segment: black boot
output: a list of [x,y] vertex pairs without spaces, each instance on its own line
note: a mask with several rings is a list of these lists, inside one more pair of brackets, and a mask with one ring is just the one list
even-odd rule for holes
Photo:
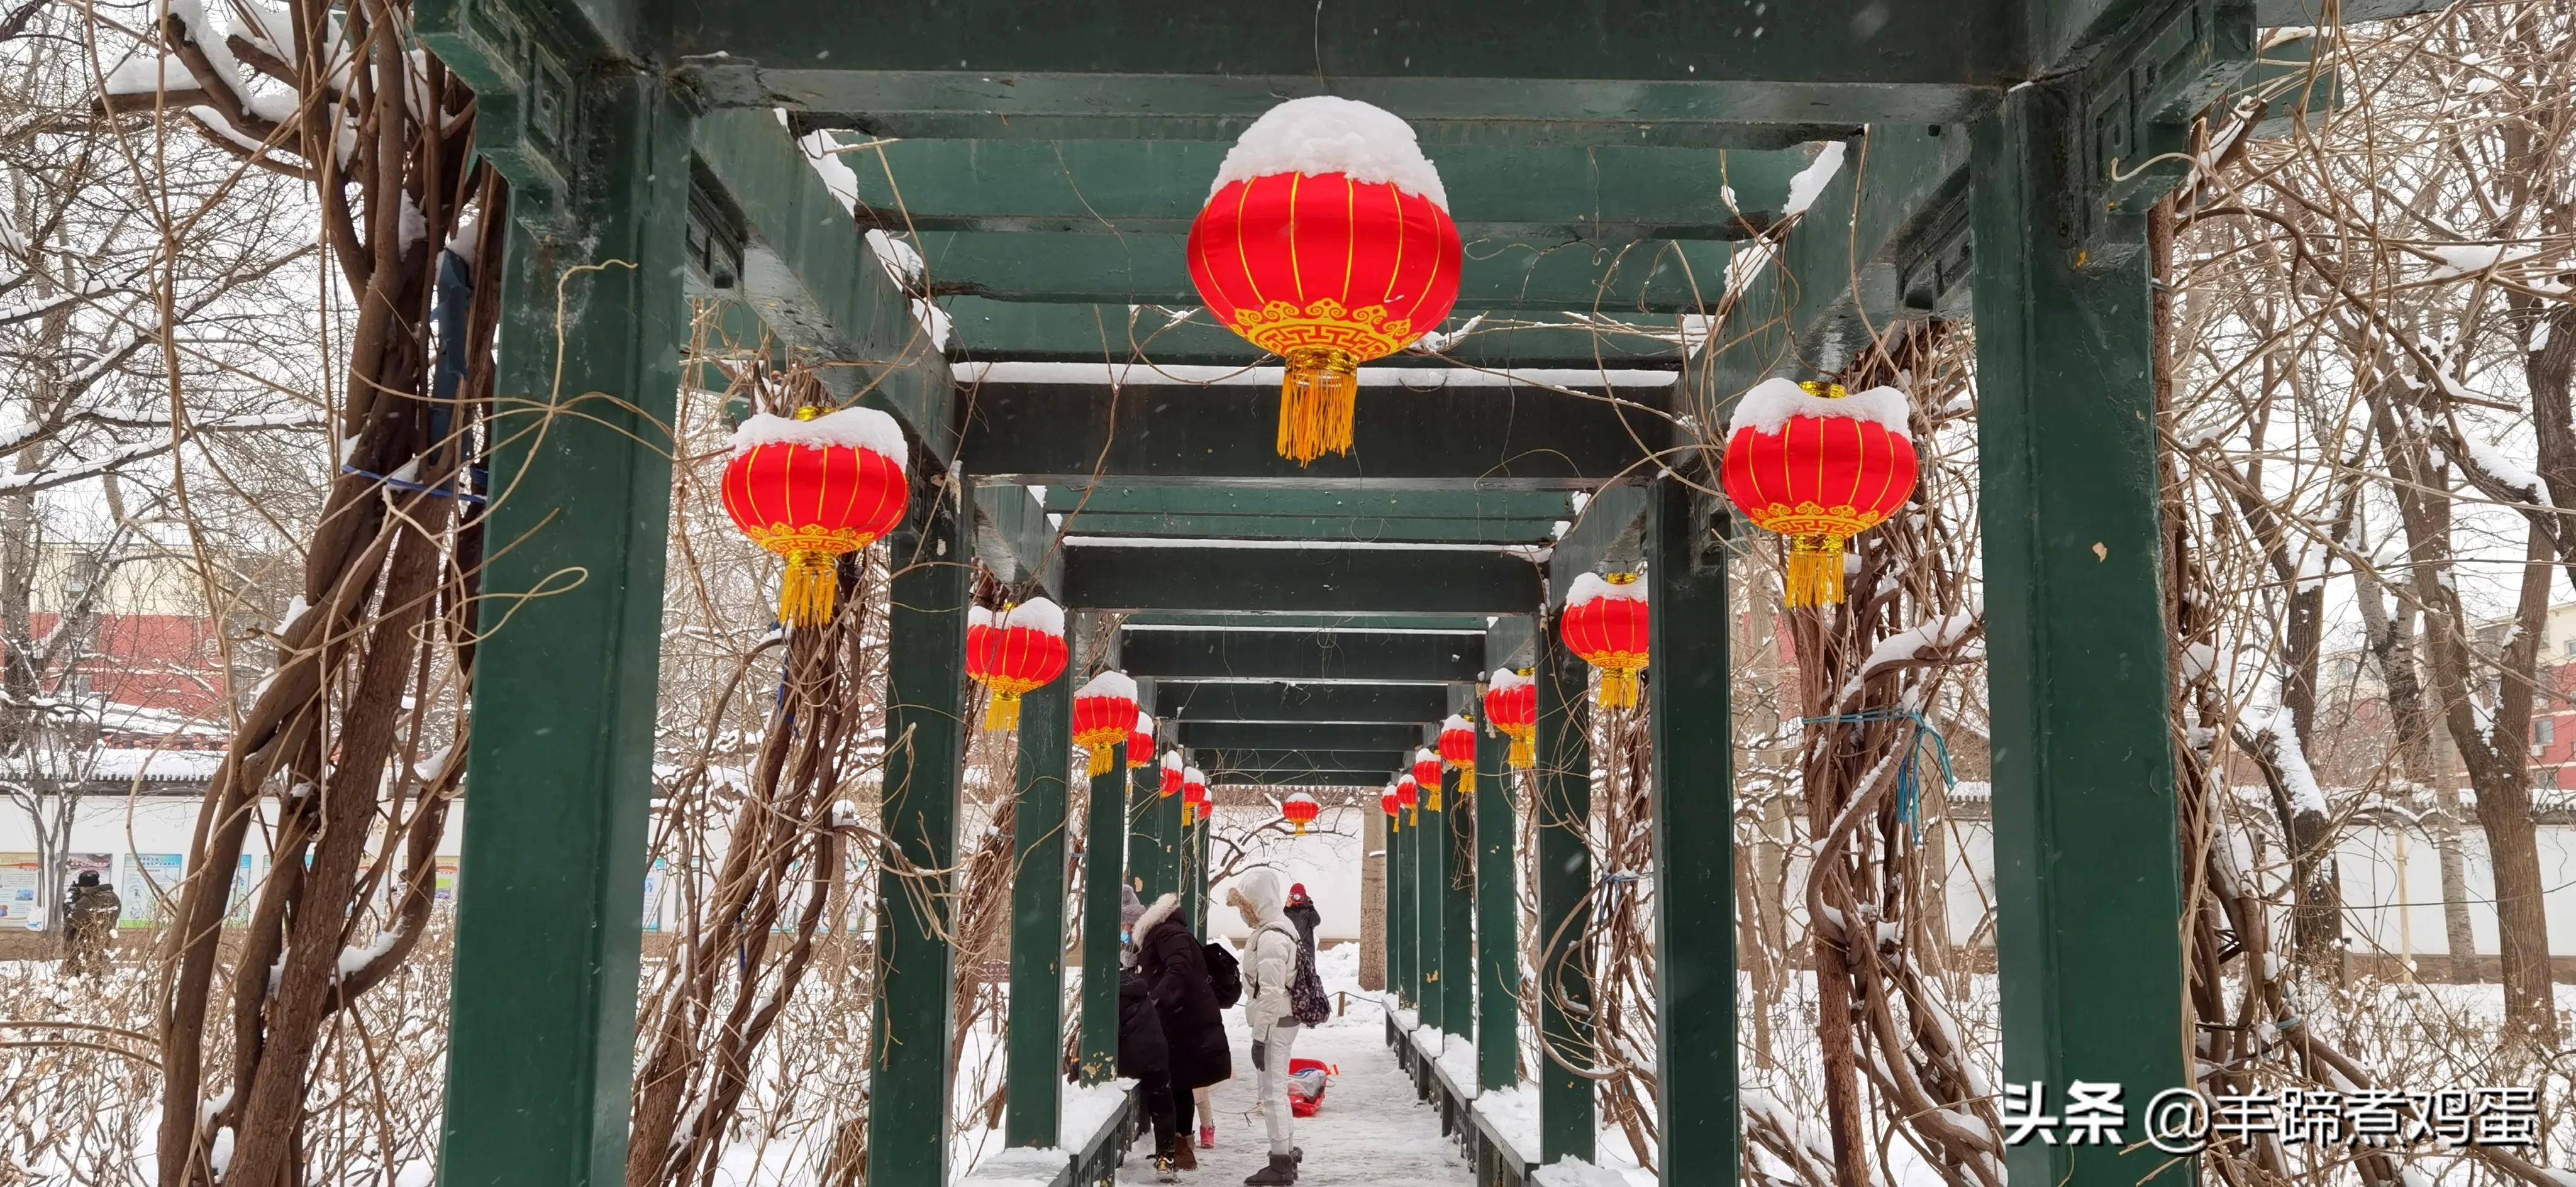
[[1287,1187],[1298,1181],[1297,1161],[1289,1155],[1271,1154],[1265,1168],[1244,1179],[1245,1187]]

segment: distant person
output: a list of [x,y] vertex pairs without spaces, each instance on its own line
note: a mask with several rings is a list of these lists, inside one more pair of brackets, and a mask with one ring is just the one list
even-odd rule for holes
[[[1188,1134],[1196,1111],[1194,1090],[1229,1080],[1232,1072],[1229,1045],[1202,945],[1179,915],[1177,894],[1164,894],[1142,913],[1132,931],[1138,948],[1138,968],[1145,976],[1167,1048],[1176,1134]],[[1195,1152],[1185,1139],[1174,1142],[1173,1165],[1176,1170],[1196,1170]]]
[[63,972],[69,975],[89,975],[106,971],[111,963],[111,953],[122,904],[114,890],[102,884],[98,872],[84,870],[66,896]]
[[1176,1145],[1186,1145],[1186,1139],[1179,1137],[1170,1074],[1169,1051],[1148,982],[1139,966],[1134,930],[1146,909],[1131,888],[1122,887],[1121,934],[1121,967],[1119,973],[1119,1021],[1116,1069],[1119,1076],[1135,1079],[1149,1115],[1155,1143],[1153,1162],[1159,1182],[1177,1181]]
[[1308,896],[1305,886],[1301,882],[1290,885],[1285,915],[1297,929],[1310,962],[1316,953],[1316,933],[1320,923],[1320,912]]
[[1298,1150],[1294,1147],[1288,1080],[1295,1042],[1301,1030],[1291,998],[1301,956],[1298,935],[1288,918],[1276,876],[1266,870],[1254,870],[1237,879],[1227,897],[1253,932],[1247,944],[1245,1008],[1257,1077],[1256,1102],[1266,1123],[1269,1146],[1268,1165],[1243,1180],[1247,1187],[1284,1187],[1297,1181]]

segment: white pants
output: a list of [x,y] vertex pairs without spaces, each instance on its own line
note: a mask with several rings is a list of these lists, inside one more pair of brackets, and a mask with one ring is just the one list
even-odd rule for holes
[[1263,1066],[1258,1075],[1257,1102],[1266,1122],[1271,1155],[1286,1156],[1293,1150],[1292,1115],[1288,1089],[1290,1064],[1295,1043],[1301,1029],[1297,1024],[1289,1023],[1274,1026],[1264,1050]]

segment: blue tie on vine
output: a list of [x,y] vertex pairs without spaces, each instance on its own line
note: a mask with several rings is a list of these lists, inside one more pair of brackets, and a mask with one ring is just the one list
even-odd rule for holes
[[1856,714],[1801,718],[1803,725],[1825,725],[1840,724],[1863,725],[1880,722],[1910,721],[1914,728],[1905,745],[1904,757],[1899,769],[1897,790],[1899,819],[1909,825],[1917,845],[1921,839],[1918,808],[1920,796],[1920,755],[1926,739],[1931,743],[1946,790],[1955,787],[1956,781],[1944,739],[1916,710],[1891,707],[1867,710]]

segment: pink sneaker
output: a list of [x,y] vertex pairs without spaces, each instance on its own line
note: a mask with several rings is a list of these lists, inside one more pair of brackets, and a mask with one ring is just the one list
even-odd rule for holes
[[1214,1145],[1215,1131],[1213,1124],[1204,1124],[1199,1127],[1198,1142],[1200,1148],[1212,1149]]

